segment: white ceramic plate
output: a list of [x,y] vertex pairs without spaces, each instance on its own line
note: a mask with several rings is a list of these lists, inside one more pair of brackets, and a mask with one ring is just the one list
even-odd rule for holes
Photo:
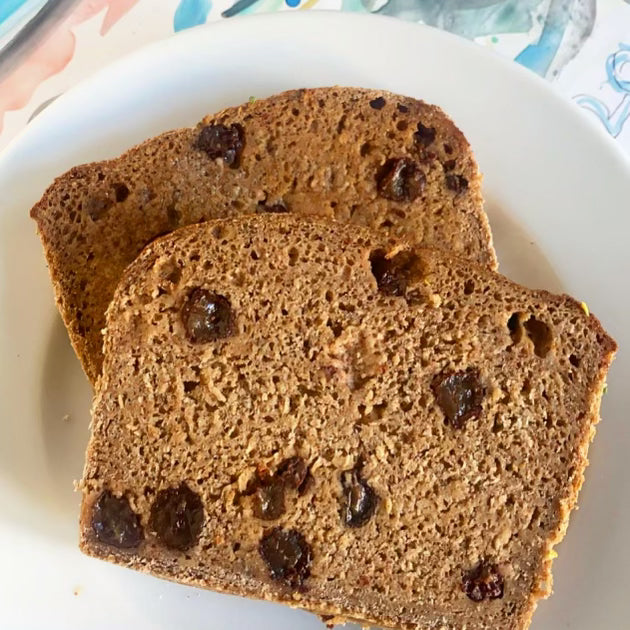
[[442,32],[402,22],[366,16],[312,13],[245,18],[193,30],[154,45],[113,65],[63,97],[42,113],[0,157],[0,352],[0,627],[10,629],[222,629],[242,628],[278,630],[321,628],[320,621],[306,613],[175,585],[81,556],[76,547],[78,500],[71,483],[80,476],[88,430],[90,390],[71,349],[55,307],[40,245],[28,212],[54,177],[79,162],[111,157],[144,138],[173,127],[192,124],[209,111],[293,87],[339,84],[381,88],[423,98],[444,107],[469,138],[484,172],[487,205],[503,272],[526,284],[574,294],[588,303],[622,347],[611,374],[602,412],[604,418],[591,452],[591,467],[567,536],[554,563],[555,595],[538,607],[534,630],[628,630],[630,571],[630,436],[628,423],[630,364],[623,349],[630,347],[628,316],[630,309],[630,167],[614,144],[535,75],[476,46]]

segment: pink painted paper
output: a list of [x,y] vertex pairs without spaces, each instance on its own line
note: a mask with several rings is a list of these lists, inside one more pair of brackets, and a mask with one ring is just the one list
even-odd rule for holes
[[26,105],[39,85],[48,78],[62,71],[74,56],[76,39],[72,29],[77,25],[93,17],[106,9],[100,31],[101,36],[105,35],[115,23],[136,4],[139,0],[84,0],[52,34],[14,71],[0,83],[0,132],[2,131],[4,116],[7,111],[20,109]]

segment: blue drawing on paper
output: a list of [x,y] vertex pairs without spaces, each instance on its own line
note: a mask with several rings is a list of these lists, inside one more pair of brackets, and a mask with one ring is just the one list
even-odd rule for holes
[[[419,22],[458,34],[469,39],[506,34],[519,34],[528,36],[529,42],[515,57],[516,61],[543,76],[555,75],[574,57],[591,34],[595,21],[597,4],[595,0],[355,0],[341,0],[342,11],[376,13],[410,21]],[[232,4],[221,13],[222,17],[232,17],[240,14],[275,10],[282,4],[291,7],[298,7],[302,0],[232,0]],[[312,1],[305,6],[313,6]]]
[[185,29],[205,23],[212,7],[212,0],[180,0],[179,4],[174,15],[174,31],[178,32]]
[[253,8],[253,7],[258,0],[236,0],[236,2],[230,7],[222,12],[222,17],[232,17],[239,14],[244,13]]
[[596,14],[596,0],[450,0],[446,3],[442,0],[343,0],[342,7],[346,10],[354,10],[357,3],[362,4],[368,11],[414,21],[419,21],[472,39],[489,35],[512,34],[528,34],[535,30],[537,23],[542,27],[542,33],[516,56],[516,61],[541,75],[556,74],[579,50],[592,31]]
[[515,61],[529,68],[542,76],[546,74],[560,47],[571,17],[569,7],[560,0],[553,0],[550,4],[540,37],[537,42],[530,44],[515,57]]
[[612,136],[617,137],[621,132],[626,122],[630,117],[630,44],[620,43],[618,49],[607,58],[606,65],[607,82],[615,91],[621,95],[619,100],[612,110],[601,100],[591,95],[581,94],[575,97],[575,101],[583,108],[594,113]]
[[26,3],[26,0],[5,0],[4,2],[0,2],[0,23],[7,19],[15,12]]

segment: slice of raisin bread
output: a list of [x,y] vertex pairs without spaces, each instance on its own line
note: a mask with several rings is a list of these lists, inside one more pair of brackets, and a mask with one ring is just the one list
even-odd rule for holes
[[436,251],[399,246],[386,250],[378,235],[358,227],[287,216],[243,217],[184,228],[151,244],[126,271],[107,313],[104,366],[93,408],[93,424],[82,485],[81,549],[88,554],[188,584],[287,603],[322,614],[331,623],[344,619],[399,628],[524,629],[538,599],[550,592],[552,547],[562,538],[583,477],[605,377],[616,347],[594,316],[586,314],[574,299],[526,289],[483,267]]
[[170,132],[146,142],[113,160],[76,167],[56,180],[30,214],[37,221],[61,313],[76,351],[90,380],[94,382],[101,370],[104,314],[122,271],[153,238],[194,222],[248,213],[272,212],[322,213],[330,218],[373,227],[437,247],[450,249],[492,267],[496,266],[489,227],[482,207],[481,178],[469,145],[461,132],[439,108],[408,97],[362,89],[330,88],[293,91],[225,110],[204,120],[194,128]]

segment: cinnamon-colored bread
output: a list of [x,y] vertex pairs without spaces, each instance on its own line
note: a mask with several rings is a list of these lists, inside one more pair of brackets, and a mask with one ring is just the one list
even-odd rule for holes
[[92,435],[82,484],[81,549],[88,554],[183,583],[286,603],[319,613],[330,623],[342,620],[407,629],[524,630],[539,599],[550,592],[553,546],[562,538],[582,480],[606,374],[617,345],[572,298],[524,288],[478,264],[437,251],[401,246],[392,248],[371,231],[345,224],[271,215],[242,217],[184,228],[149,245],[123,275],[107,314],[103,370],[93,408]]
[[450,250],[493,268],[496,264],[487,220],[482,208],[479,172],[468,142],[450,119],[438,108],[418,100],[381,91],[345,88],[297,90],[225,110],[204,120],[194,128],[165,133],[134,148],[116,159],[77,167],[58,178],[32,210],[43,243],[59,307],[75,349],[90,380],[94,383],[101,370],[104,314],[122,272],[149,241],[176,228],[204,220],[244,214],[270,212],[319,213],[336,220],[363,225],[429,245]]

